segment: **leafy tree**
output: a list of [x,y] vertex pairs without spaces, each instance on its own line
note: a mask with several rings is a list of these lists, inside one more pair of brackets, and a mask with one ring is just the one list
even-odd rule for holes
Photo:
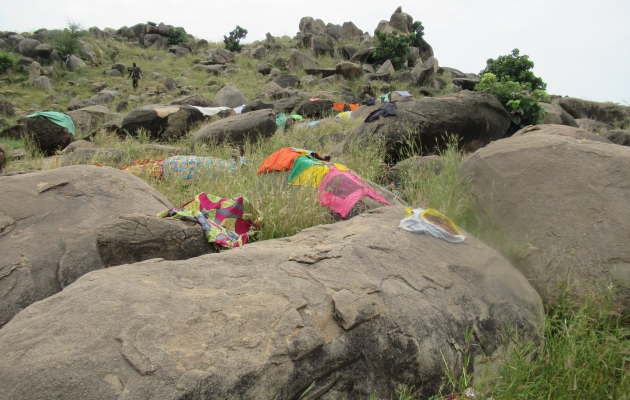
[[0,73],[4,73],[7,69],[12,68],[16,65],[16,60],[7,53],[0,53]]
[[415,34],[403,35],[399,35],[397,31],[393,31],[392,35],[388,35],[376,29],[375,34],[377,41],[377,47],[372,54],[376,63],[383,63],[389,59],[395,69],[401,68],[405,63],[407,55],[409,52],[409,44],[415,40]]
[[491,58],[487,60],[487,67],[479,73],[481,78],[488,73],[492,73],[500,80],[506,79],[511,81],[530,84],[533,90],[545,90],[547,85],[541,78],[535,76],[531,70],[534,66],[534,62],[530,60],[528,55],[519,56],[519,49],[514,49],[510,55],[499,56],[496,60]]
[[240,45],[240,39],[245,38],[248,32],[247,30],[237,25],[235,29],[229,33],[229,37],[224,35],[225,48],[230,51],[236,52],[240,52],[242,48],[242,45]]
[[508,136],[522,128],[529,125],[535,125],[543,121],[546,114],[545,110],[540,106],[539,101],[545,101],[548,95],[543,90],[537,89],[532,90],[531,83],[514,82],[505,77],[500,80],[495,74],[488,72],[483,75],[479,84],[477,84],[475,90],[485,92],[493,95],[499,99],[511,116],[511,125],[508,131]]
[[415,37],[412,43],[416,46],[419,46],[421,38],[424,36],[424,27],[420,21],[414,21],[413,24],[413,34],[415,34]]
[[177,29],[169,28],[169,32],[168,45],[177,45],[180,43],[189,41],[188,40],[188,36],[183,30],[179,29]]
[[74,54],[78,51],[79,45],[79,38],[85,35],[82,25],[76,21],[68,20],[67,23],[67,27],[63,31],[52,38],[53,42],[53,47],[62,55],[67,55]]

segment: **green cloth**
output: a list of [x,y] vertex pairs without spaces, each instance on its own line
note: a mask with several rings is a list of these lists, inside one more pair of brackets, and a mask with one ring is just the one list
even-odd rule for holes
[[287,121],[287,117],[284,113],[280,113],[276,115],[276,123],[277,127],[283,130],[284,130]]
[[304,118],[300,115],[295,114],[290,116],[292,117],[292,118],[297,121],[300,120],[301,120]]
[[33,114],[26,116],[26,118],[32,118],[42,116],[48,119],[58,125],[66,128],[73,136],[76,135],[75,126],[71,117],[66,114],[61,113],[52,111],[43,111],[41,112],[37,112]]
[[301,156],[295,159],[295,160],[288,179],[288,183],[293,181],[308,168],[312,166],[319,165],[326,165],[327,163],[318,160],[310,156]]

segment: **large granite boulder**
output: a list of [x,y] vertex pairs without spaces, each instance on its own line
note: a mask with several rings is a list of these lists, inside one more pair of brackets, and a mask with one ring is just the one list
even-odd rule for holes
[[[434,151],[445,147],[448,135],[458,136],[460,148],[479,148],[494,140],[503,138],[510,124],[510,117],[501,104],[495,97],[485,93],[462,91],[455,94],[434,98],[428,97],[415,100],[397,103],[397,116],[382,118],[370,123],[363,123],[353,130],[342,143],[333,150],[337,154],[351,143],[363,144],[383,136],[386,141],[387,157],[394,163],[404,158],[405,150],[412,146],[422,150],[423,154],[428,155]],[[371,106],[363,106],[352,113],[352,118],[365,119],[370,112],[376,110],[380,105]]]
[[397,228],[405,207],[383,207],[340,223],[315,227],[289,238],[249,244],[240,249],[179,261],[153,260],[96,271],[85,276],[59,294],[25,309],[0,331],[0,389],[8,398],[30,398],[237,399],[296,399],[306,392],[329,398],[389,397],[399,386],[412,386],[428,397],[438,393],[448,364],[457,379],[462,370],[462,358],[457,346],[464,346],[466,329],[472,330],[470,373],[495,366],[482,363],[482,351],[488,360],[502,352],[505,331],[516,328],[523,339],[532,339],[544,317],[542,301],[524,277],[499,254],[470,236],[462,246]]
[[72,135],[66,128],[61,126],[42,116],[36,116],[38,117],[25,118],[23,123],[24,127],[24,135],[34,142],[41,152],[45,155],[52,155],[56,150],[60,150],[66,147],[71,141]]
[[544,119],[543,123],[546,124],[565,125],[573,127],[578,127],[578,125],[574,118],[561,107],[558,105],[546,103],[540,103],[540,104],[547,114]]
[[297,106],[293,109],[292,114],[300,115],[306,118],[310,118],[317,119],[327,117],[336,112],[333,108],[334,102],[331,100],[321,99],[317,101],[312,101],[308,100],[303,102]]
[[218,252],[218,249],[208,242],[200,225],[196,223],[169,218],[159,218],[155,215],[135,214],[127,214],[97,227],[96,239],[97,249],[101,260],[104,266],[108,267],[139,262],[155,258],[160,258],[168,260],[181,260],[195,257],[210,253]]
[[263,109],[261,110],[248,112],[244,114],[239,114],[213,122],[202,127],[193,137],[193,145],[204,142],[217,143],[228,142],[236,144],[242,144],[248,141],[255,141],[260,137],[271,137],[277,129],[275,112],[269,109]]
[[190,128],[192,124],[205,118],[201,111],[194,107],[183,105],[147,105],[133,110],[123,118],[120,133],[136,136],[139,129],[144,129],[153,140],[166,141],[179,138]]
[[596,293],[612,281],[618,290],[613,299],[613,305],[626,316],[630,310],[630,203],[630,148],[555,135],[534,134],[518,136],[495,142],[475,153],[462,164],[461,175],[469,181],[480,213],[514,249],[515,264],[548,303],[554,304],[566,293],[571,301],[582,301],[587,294]]
[[154,214],[172,206],[165,198],[142,180],[128,173],[107,167],[81,166],[72,166],[11,176],[0,176],[0,234],[0,308],[0,326],[6,324],[14,315],[34,302],[42,300],[60,291],[87,272],[103,268],[96,249],[95,227],[129,212]]
[[580,128],[563,125],[549,124],[545,124],[543,125],[529,126],[514,133],[513,136],[526,136],[543,134],[541,135],[559,135],[581,140],[589,140],[604,143],[612,144],[612,142],[599,134]]
[[572,116],[576,119],[581,119],[586,118],[612,125],[630,122],[630,107],[620,105],[613,103],[604,103],[579,99],[577,98],[565,97],[560,99],[559,105]]

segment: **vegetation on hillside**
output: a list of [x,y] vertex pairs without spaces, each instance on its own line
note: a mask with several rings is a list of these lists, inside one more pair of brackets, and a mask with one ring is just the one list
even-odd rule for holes
[[79,39],[86,35],[82,25],[78,22],[71,20],[67,20],[67,27],[61,32],[52,37],[53,46],[60,55],[69,55],[77,53],[80,45]]
[[409,44],[415,40],[415,34],[403,35],[395,31],[390,35],[387,34],[376,29],[375,34],[377,42],[377,46],[373,53],[373,57],[376,64],[381,64],[390,59],[394,69],[400,69],[406,61],[406,58],[409,53]]
[[546,114],[539,101],[547,101],[546,84],[541,78],[535,76],[532,70],[534,64],[527,55],[520,56],[519,49],[514,49],[510,55],[503,55],[496,59],[488,58],[486,68],[480,72],[481,81],[474,89],[492,94],[500,100],[511,116],[511,125],[508,131],[509,136],[525,126],[538,124],[543,121]]
[[230,51],[236,52],[240,52],[243,46],[240,44],[240,40],[246,37],[248,31],[245,29],[237,25],[235,29],[229,32],[229,36],[224,36],[225,48]]
[[3,73],[12,68],[15,66],[16,62],[15,58],[13,58],[10,54],[2,52],[4,53],[0,53],[0,73]]

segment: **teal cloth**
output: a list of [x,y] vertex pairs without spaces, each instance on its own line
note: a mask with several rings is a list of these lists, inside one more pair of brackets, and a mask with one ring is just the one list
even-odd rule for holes
[[276,123],[277,127],[283,130],[284,130],[287,121],[287,117],[284,113],[280,113],[276,115]]
[[310,156],[301,156],[295,159],[295,160],[288,179],[288,183],[294,181],[303,171],[312,166],[319,165],[325,165],[330,163],[323,162],[314,158]]
[[26,116],[26,118],[33,118],[38,116],[42,116],[48,119],[58,125],[64,127],[74,136],[76,135],[75,126],[71,117],[66,114],[61,113],[52,111],[44,111],[40,112],[37,112],[33,114]]

